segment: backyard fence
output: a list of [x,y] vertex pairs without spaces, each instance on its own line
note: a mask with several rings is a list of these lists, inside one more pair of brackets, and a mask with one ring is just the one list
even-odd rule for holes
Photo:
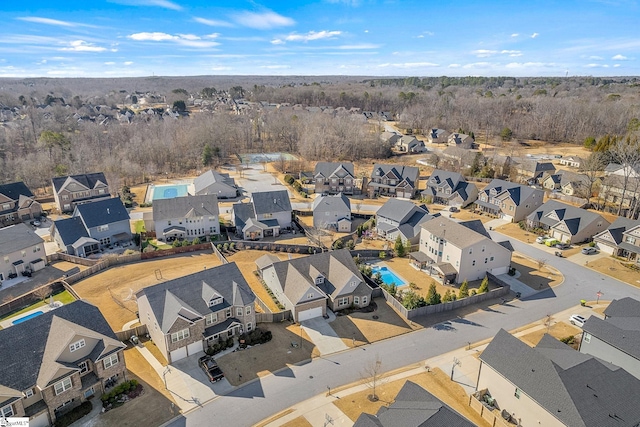
[[224,257],[224,256],[218,249],[214,243],[215,242],[211,242],[210,244],[213,251],[213,252],[216,256],[221,262],[222,264],[226,264],[230,262]]
[[548,194],[548,199],[556,199],[568,202],[577,205],[581,208],[583,208],[588,205],[588,200],[584,198],[577,197],[560,193],[554,193],[552,192]]
[[514,424],[511,424],[502,419],[499,413],[494,412],[493,410],[487,407],[481,402],[472,394],[469,399],[469,406],[474,410],[486,421],[493,427],[514,427]]
[[55,261],[65,261],[85,266],[91,266],[96,264],[100,262],[100,260],[96,259],[83,258],[70,255],[63,253],[54,253],[46,256],[47,265]]
[[145,260],[174,255],[184,253],[200,251],[203,251],[211,248],[210,243],[201,243],[201,244],[185,246],[177,247],[169,249],[165,249],[142,253],[140,259]]
[[286,310],[281,312],[273,313],[256,313],[255,315],[256,319],[256,323],[275,323],[282,322],[286,320],[291,320],[292,318],[291,314],[291,310]]
[[259,298],[256,294],[256,299],[255,301],[258,306],[265,312],[263,313],[273,313],[271,309],[263,302],[261,298]]
[[43,300],[50,295],[63,291],[65,288],[61,282],[55,281],[39,287],[5,302],[0,305],[0,317],[3,317],[15,311],[19,310]]
[[238,240],[233,240],[236,250],[251,249],[269,251],[275,251],[291,253],[311,254],[321,252],[323,251],[320,247],[311,245],[287,244],[272,242]]
[[127,330],[121,331],[116,331],[115,334],[120,341],[125,342],[127,341],[134,335],[138,337],[142,336],[148,333],[147,325],[142,324],[142,325]]

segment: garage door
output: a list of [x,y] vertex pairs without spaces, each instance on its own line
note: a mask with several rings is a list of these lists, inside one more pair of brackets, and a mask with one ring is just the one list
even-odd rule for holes
[[190,344],[187,347],[187,352],[189,356],[190,356],[203,351],[203,346],[202,341],[198,341]]
[[498,267],[491,270],[491,272],[492,274],[498,276],[496,275],[506,274],[508,271],[508,266],[503,266],[505,267]]
[[32,427],[47,427],[51,424],[49,424],[49,420],[46,412],[45,412],[29,420],[29,426]]
[[322,307],[318,307],[306,310],[305,310],[298,312],[298,322],[302,322],[302,321],[317,317],[321,317],[322,315]]
[[186,346],[177,349],[170,352],[171,363],[182,359],[186,357],[187,357],[187,348]]

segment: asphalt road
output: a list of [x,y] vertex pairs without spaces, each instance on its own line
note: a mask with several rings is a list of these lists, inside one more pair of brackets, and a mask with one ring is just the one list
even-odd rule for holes
[[[581,299],[595,300],[597,290],[604,293],[603,299],[609,300],[629,296],[640,298],[640,289],[631,286],[564,259],[552,257],[534,246],[510,239],[514,247],[518,251],[534,258],[547,258],[548,264],[562,271],[566,281],[561,285],[522,300],[516,300],[504,305],[498,305],[398,337],[318,359],[304,365],[289,368],[246,385],[225,396],[220,397],[169,424],[173,427],[182,426],[225,425],[249,426],[278,412],[316,395],[327,391],[327,387],[335,388],[361,379],[363,365],[379,357],[385,371],[403,367],[465,346],[471,342],[475,342],[494,336],[500,328],[513,329],[538,320],[547,315],[562,311],[578,304]],[[491,232],[497,240],[504,240],[506,236]]]

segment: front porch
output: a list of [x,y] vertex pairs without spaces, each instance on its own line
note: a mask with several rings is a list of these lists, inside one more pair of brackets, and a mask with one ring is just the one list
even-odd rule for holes
[[206,328],[203,334],[208,348],[211,347],[220,340],[226,340],[240,335],[245,332],[243,325],[237,318],[230,318],[222,322]]

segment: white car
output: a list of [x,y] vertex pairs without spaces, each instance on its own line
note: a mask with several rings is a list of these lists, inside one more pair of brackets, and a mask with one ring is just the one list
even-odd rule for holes
[[586,321],[586,319],[582,316],[574,314],[575,315],[571,315],[569,320],[571,324],[580,327],[581,329]]
[[545,241],[549,238],[546,236],[538,236],[536,239],[536,243],[541,244],[545,243]]

